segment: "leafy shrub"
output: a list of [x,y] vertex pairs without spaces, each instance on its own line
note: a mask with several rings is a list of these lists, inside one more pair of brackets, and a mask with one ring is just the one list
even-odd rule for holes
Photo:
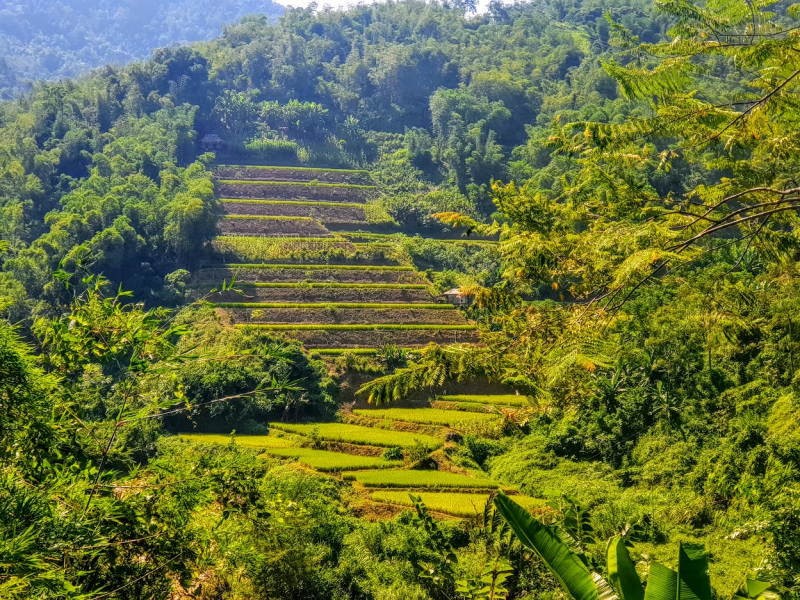
[[401,447],[397,446],[393,446],[388,448],[383,452],[382,457],[384,460],[391,461],[403,460],[403,451]]

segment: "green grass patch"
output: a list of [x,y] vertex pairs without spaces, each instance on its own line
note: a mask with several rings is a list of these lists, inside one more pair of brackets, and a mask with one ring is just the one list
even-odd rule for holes
[[240,204],[270,205],[287,206],[333,207],[348,208],[358,208],[362,209],[366,207],[366,203],[346,202],[307,201],[279,200],[241,199],[235,199],[221,198],[218,202]]
[[342,265],[320,264],[288,264],[256,263],[252,264],[246,263],[231,263],[229,264],[221,264],[209,268],[252,269],[290,269],[313,270],[328,270],[383,271],[415,271],[414,267],[408,266],[392,266],[370,265]]
[[254,324],[248,325],[236,324],[236,328],[250,327],[268,330],[298,331],[313,330],[344,331],[401,330],[443,330],[462,331],[473,330],[476,328],[471,325],[435,325],[413,324],[310,324]]
[[314,187],[331,188],[360,189],[376,190],[378,186],[372,185],[340,183],[308,182],[286,181],[243,180],[217,180],[217,183],[232,185],[257,185],[262,186],[273,185],[300,186],[308,188]]
[[[490,494],[447,492],[420,492],[413,495],[421,497],[422,502],[432,511],[454,516],[467,518],[482,514]],[[414,507],[407,491],[390,491],[382,490],[371,493],[370,498],[374,501],[409,507]],[[514,494],[513,500],[528,510],[540,509],[547,506],[544,500]]]
[[224,218],[234,220],[238,219],[257,220],[286,221],[314,221],[313,217],[293,216],[275,216],[253,215],[225,215]]
[[438,488],[495,489],[499,487],[497,483],[489,479],[481,479],[455,473],[442,471],[408,470],[392,470],[388,471],[374,470],[375,471],[352,472],[342,473],[345,480],[355,481],[367,487],[392,488]]
[[289,458],[296,458],[300,462],[319,471],[328,472],[337,472],[353,470],[394,468],[404,465],[403,461],[391,461],[385,460],[380,457],[355,455],[307,448],[270,448],[265,451],[267,455]]
[[404,447],[411,447],[418,442],[423,444],[430,449],[435,449],[443,445],[443,440],[427,435],[374,428],[342,423],[325,423],[303,424],[271,423],[270,427],[282,431],[307,436],[314,434],[323,440],[385,447],[397,446]]
[[[292,446],[292,442],[288,439],[265,435],[237,435],[233,437],[237,446],[265,449],[273,449],[288,448]],[[199,443],[222,445],[230,444],[232,438],[230,435],[214,434],[179,434],[179,438]]]
[[291,170],[311,172],[327,172],[336,173],[359,174],[369,175],[369,171],[365,170],[332,168],[310,167],[304,167],[300,166],[296,167],[288,166],[249,165],[242,165],[220,164],[215,167],[216,168],[255,169],[272,170]]
[[489,421],[497,419],[497,415],[489,413],[467,412],[462,412],[430,408],[390,408],[388,409],[357,409],[352,412],[359,416],[397,421],[437,425],[450,425],[470,421]]
[[460,403],[470,403],[486,405],[525,407],[530,406],[526,397],[522,395],[506,394],[508,395],[452,395],[436,396],[437,401]]
[[272,308],[279,309],[378,309],[414,309],[437,310],[453,310],[456,308],[451,305],[435,304],[413,304],[391,303],[292,303],[221,302],[212,304],[222,308],[263,308],[268,309]]

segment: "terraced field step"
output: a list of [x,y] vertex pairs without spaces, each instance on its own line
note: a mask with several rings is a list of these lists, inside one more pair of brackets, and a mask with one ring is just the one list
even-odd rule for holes
[[367,203],[356,203],[309,201],[287,201],[245,200],[223,199],[221,203],[228,215],[283,216],[309,217],[317,219],[323,222],[348,223],[352,226],[363,225],[367,224]]
[[453,405],[464,404],[482,406],[488,405],[493,406],[522,407],[526,407],[530,406],[526,396],[521,395],[509,394],[506,395],[501,394],[497,395],[445,395],[437,396],[434,400],[438,403],[455,404]]
[[500,415],[482,412],[464,412],[431,408],[392,408],[388,409],[356,409],[352,412],[357,416],[386,420],[445,426],[453,426],[470,422],[493,421],[498,419]]
[[[235,292],[219,292],[206,299],[213,302],[229,302],[248,305],[266,303],[343,304],[374,304],[394,306],[398,304],[414,306],[432,304],[434,293],[431,287],[423,285],[404,287],[400,284],[396,287],[382,287],[379,283],[372,287],[361,287],[357,284],[350,285],[346,284],[314,284],[310,286],[306,284],[278,284],[261,287],[245,284],[236,284],[245,295],[243,296]],[[210,289],[206,288],[192,288],[193,298],[203,297]]]
[[386,303],[336,303],[332,302],[328,303],[278,303],[218,302],[209,304],[219,307],[226,308],[271,309],[385,309],[438,310],[455,311],[455,306],[447,304],[418,304]]
[[250,236],[280,238],[289,238],[293,241],[315,242],[319,239],[326,241],[337,241],[345,243],[350,243],[344,237],[335,237],[318,221],[309,217],[265,216],[227,215],[219,222],[219,229],[222,236],[233,237],[241,236],[246,237]]
[[348,239],[352,241],[380,243],[398,243],[410,239],[412,240],[417,239],[449,244],[464,245],[485,245],[494,246],[500,244],[499,240],[483,239],[449,238],[437,238],[421,236],[410,236],[400,233],[372,233],[353,231],[337,230],[335,233],[341,237]]
[[296,283],[381,284],[422,285],[426,283],[422,275],[409,267],[397,266],[376,267],[371,265],[318,265],[265,263],[257,264],[233,263],[223,267],[207,267],[197,271],[193,286],[209,283],[215,287],[235,276],[237,283]]
[[[413,494],[419,497],[429,510],[448,515],[465,518],[473,517],[482,515],[490,495],[479,492],[472,493],[446,492],[432,492],[423,491]],[[408,491],[394,491],[382,490],[373,492],[369,495],[372,501],[412,508],[414,506]],[[531,512],[547,510],[546,500],[515,494],[513,500]]]
[[479,478],[452,472],[405,469],[401,470],[377,470],[350,472],[342,472],[342,478],[346,481],[355,481],[365,487],[372,488],[397,488],[418,489],[422,488],[433,489],[470,489],[493,490],[500,488],[499,483],[487,478]]
[[388,447],[397,446],[407,448],[420,443],[425,445],[430,451],[443,446],[443,440],[435,437],[421,434],[402,432],[342,423],[311,423],[301,424],[279,423],[270,423],[270,428],[281,431],[308,437],[312,433],[321,440],[361,445]]
[[349,330],[343,329],[324,329],[317,327],[313,329],[295,330],[287,329],[281,330],[291,338],[300,340],[307,349],[312,350],[330,348],[364,349],[371,348],[383,348],[386,344],[409,348],[421,348],[433,343],[440,345],[459,344],[474,344],[480,341],[477,330],[466,331],[422,326],[422,328],[386,330],[370,329]]
[[327,201],[334,202],[351,202],[364,201],[377,195],[377,186],[339,183],[323,183],[288,181],[264,181],[224,179],[216,181],[216,191],[218,197],[237,199],[305,200]]
[[284,448],[265,448],[265,455],[296,459],[301,463],[322,472],[331,472],[354,471],[365,469],[389,469],[404,466],[404,461],[392,461],[373,456],[365,456],[307,448],[291,447]]
[[260,449],[275,448],[288,448],[294,445],[290,439],[268,435],[238,435],[234,436],[221,434],[205,434],[181,433],[177,435],[181,439],[194,442],[218,445],[226,445],[231,443],[232,437],[238,446]]
[[301,305],[289,308],[278,308],[254,309],[247,307],[226,308],[234,323],[262,326],[285,325],[289,328],[296,330],[307,327],[317,330],[328,327],[347,327],[350,331],[377,328],[385,328],[384,324],[389,323],[407,329],[413,326],[418,326],[424,329],[430,329],[448,326],[463,326],[467,324],[463,314],[456,310],[440,310],[436,308],[420,308],[414,305],[409,308],[395,308],[385,304],[380,308],[348,308],[308,307]]
[[469,331],[476,330],[475,325],[426,325],[404,324],[390,323],[392,324],[327,324],[323,325],[311,324],[267,324],[237,325],[237,327],[251,327],[268,330],[299,331],[309,330],[330,331],[392,331],[397,330],[402,331],[406,330],[455,331]]
[[244,180],[259,179],[293,181],[315,181],[331,183],[366,183],[371,182],[370,172],[363,170],[339,169],[330,169],[310,167],[298,167],[255,165],[230,165],[226,164],[215,167],[215,173],[219,178]]
[[[293,226],[294,231],[288,229],[277,233],[274,226],[264,227],[255,224],[251,234],[241,236],[243,232],[238,225],[236,231],[229,232],[240,234],[219,236],[211,244],[217,256],[236,262],[269,261],[275,263],[296,260],[302,260],[307,257],[312,257],[316,261],[352,259],[356,261],[368,260],[372,263],[379,261],[392,261],[391,252],[379,251],[366,255],[347,240],[329,235],[327,230],[315,231],[299,231]],[[315,237],[306,237],[309,233]]]

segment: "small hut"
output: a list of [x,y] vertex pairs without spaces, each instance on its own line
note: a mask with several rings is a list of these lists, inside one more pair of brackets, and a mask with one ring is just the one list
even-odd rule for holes
[[456,306],[470,306],[474,300],[474,297],[463,293],[459,288],[455,288],[441,294],[447,299],[447,301]]
[[220,150],[224,147],[224,142],[221,137],[216,134],[210,133],[212,134],[206,134],[200,141],[201,148],[205,151],[215,151]]

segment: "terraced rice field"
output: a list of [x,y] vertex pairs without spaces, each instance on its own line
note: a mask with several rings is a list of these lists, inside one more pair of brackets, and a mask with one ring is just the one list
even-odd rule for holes
[[399,469],[395,470],[378,470],[351,472],[346,472],[341,475],[345,481],[355,481],[364,487],[373,488],[395,488],[416,489],[420,488],[437,489],[485,489],[490,490],[500,488],[499,484],[487,478],[478,478],[453,472],[422,470]]
[[397,446],[408,448],[420,443],[432,450],[443,446],[443,440],[432,436],[420,434],[381,429],[343,423],[325,423],[303,424],[273,423],[269,426],[277,430],[307,436],[313,433],[321,440],[350,443],[351,444],[387,447]]
[[[478,339],[476,330],[468,324],[461,312],[439,304],[426,277],[404,263],[395,238],[362,232],[390,219],[376,198],[380,192],[367,171],[359,170],[222,164],[215,169],[217,195],[228,216],[220,222],[220,234],[212,244],[213,261],[219,263],[196,272],[192,287],[192,296],[209,300],[228,313],[233,324],[254,326],[299,339],[310,349],[375,349],[387,344],[416,348],[431,343],[476,343]],[[207,298],[209,291],[234,278],[245,295],[226,293]]]
[[361,469],[389,469],[403,466],[403,461],[390,461],[379,457],[355,455],[307,448],[286,448],[270,448],[265,451],[266,455],[288,458],[295,458],[301,463],[322,472],[331,472],[354,471]]
[[458,403],[465,403],[483,405],[490,405],[519,407],[528,407],[529,403],[526,396],[520,395],[442,395],[436,397],[436,401]]
[[437,425],[451,426],[470,421],[489,421],[497,419],[499,415],[476,412],[462,412],[451,410],[445,410],[433,408],[392,408],[388,409],[356,409],[352,412],[358,416],[395,421]]
[[[483,512],[490,495],[480,493],[436,492],[421,491],[411,492],[414,496],[418,496],[430,511],[466,518],[480,516]],[[407,507],[413,507],[413,503],[410,497],[410,491],[393,491],[381,490],[370,493],[370,499],[376,502],[380,502]],[[546,504],[544,500],[514,494],[513,500],[530,511],[546,509]]]
[[[420,408],[389,408],[385,409],[355,409],[356,417],[373,417],[375,426],[347,423],[271,423],[269,436],[234,436],[236,445],[261,450],[260,457],[294,461],[307,467],[352,483],[356,491],[365,501],[405,508],[413,508],[409,493],[417,494],[433,513],[458,518],[470,518],[482,514],[490,492],[499,488],[515,495],[515,501],[532,512],[546,511],[545,501],[520,495],[487,476],[453,471],[446,453],[435,452],[441,470],[426,470],[414,468],[409,458],[410,449],[424,445],[430,453],[442,447],[449,427],[460,419],[482,420],[495,419],[496,415],[464,412],[456,410]],[[480,406],[509,406],[518,396],[472,396],[450,396],[446,398],[470,398],[469,404]],[[211,434],[180,434],[182,439],[196,443],[228,445],[232,436]],[[406,456],[406,460],[386,460],[380,455],[386,447],[401,447]],[[306,447],[313,438],[328,446],[326,450]],[[422,428],[427,434],[403,430],[404,426]],[[368,348],[355,352],[371,352]],[[370,423],[365,418],[360,423]]]

